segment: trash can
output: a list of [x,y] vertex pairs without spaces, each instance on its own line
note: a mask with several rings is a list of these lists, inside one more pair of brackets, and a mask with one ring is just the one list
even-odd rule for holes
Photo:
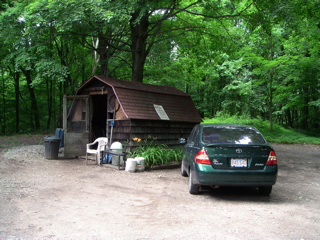
[[[121,143],[119,142],[115,142],[110,146],[110,150],[111,150],[117,153],[121,154],[123,150],[123,147]],[[118,157],[120,156],[113,154],[112,155],[112,165],[116,165],[117,166],[119,165],[119,161],[120,161],[120,165],[123,165],[123,156]]]
[[49,136],[44,138],[45,146],[45,158],[48,159],[58,159],[59,148],[60,142],[61,139],[59,137],[55,136]]

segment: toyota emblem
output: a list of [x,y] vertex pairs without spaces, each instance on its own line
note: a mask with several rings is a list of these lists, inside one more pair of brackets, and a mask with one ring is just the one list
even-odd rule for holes
[[242,153],[242,149],[238,149],[240,148],[236,149],[236,153]]

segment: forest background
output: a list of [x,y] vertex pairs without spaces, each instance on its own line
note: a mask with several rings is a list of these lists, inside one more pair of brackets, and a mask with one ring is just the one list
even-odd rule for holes
[[73,95],[78,87],[93,75],[99,75],[126,80],[159,85],[173,86],[190,94],[203,119],[233,116],[238,118],[267,120],[271,131],[275,124],[319,136],[320,118],[320,83],[319,79],[320,67],[320,0],[157,0],[1,0],[0,12],[0,135],[8,135],[16,133],[26,133],[61,127],[62,119],[62,95]]

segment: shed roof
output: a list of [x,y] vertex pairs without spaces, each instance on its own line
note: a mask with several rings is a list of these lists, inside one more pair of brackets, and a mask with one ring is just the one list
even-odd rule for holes
[[127,118],[132,119],[167,120],[174,121],[191,122],[200,123],[202,120],[190,96],[184,92],[173,87],[147,84],[138,82],[128,81],[98,76],[93,76],[83,84],[77,91],[77,93],[85,89],[87,85],[94,81],[99,81],[107,85],[112,88]]

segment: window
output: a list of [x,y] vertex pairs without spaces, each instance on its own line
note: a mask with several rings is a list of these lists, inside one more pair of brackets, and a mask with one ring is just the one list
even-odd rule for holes
[[226,143],[227,144],[238,144],[247,145],[258,144],[262,144],[266,142],[262,135],[257,131],[255,129],[246,127],[221,126],[213,126],[215,127],[209,126],[211,127],[204,127],[203,129],[202,138],[202,142],[209,144],[219,143],[220,144]]

